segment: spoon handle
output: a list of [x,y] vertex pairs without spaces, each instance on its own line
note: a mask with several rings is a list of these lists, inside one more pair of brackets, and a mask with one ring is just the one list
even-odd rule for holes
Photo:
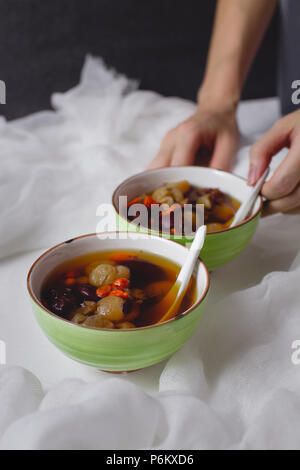
[[163,322],[171,318],[176,316],[182,301],[187,289],[194,267],[204,243],[207,228],[205,225],[198,228],[196,232],[195,237],[191,246],[189,250],[185,261],[173,286],[170,290],[166,296],[159,304],[164,307],[168,305],[166,313],[162,316],[158,322],[159,323]]
[[232,227],[243,221],[251,209],[257,197],[260,192],[262,187],[269,172],[269,166],[264,172],[253,188],[248,199],[243,203],[242,204],[236,213],[230,226],[231,227]]
[[206,225],[202,225],[196,232],[195,237],[190,248],[185,261],[182,267],[176,281],[180,283],[180,287],[177,296],[177,298],[182,295],[183,292],[185,292],[191,277],[194,267],[204,243],[205,238],[207,229]]

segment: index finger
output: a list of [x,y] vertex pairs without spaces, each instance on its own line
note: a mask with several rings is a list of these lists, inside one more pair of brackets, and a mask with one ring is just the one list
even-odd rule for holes
[[250,165],[248,177],[248,185],[254,185],[258,180],[268,166],[274,155],[285,146],[288,142],[290,130],[284,120],[280,120],[267,132],[256,141],[252,146],[250,150]]
[[292,145],[287,155],[283,161],[276,170],[272,176],[264,185],[262,189],[262,194],[268,199],[273,200],[281,198],[293,192],[297,186],[300,180],[300,138],[298,138]]

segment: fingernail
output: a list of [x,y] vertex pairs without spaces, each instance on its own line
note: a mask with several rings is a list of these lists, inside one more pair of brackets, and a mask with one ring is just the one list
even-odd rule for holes
[[252,186],[255,182],[256,176],[257,171],[255,167],[251,167],[248,174],[248,185]]

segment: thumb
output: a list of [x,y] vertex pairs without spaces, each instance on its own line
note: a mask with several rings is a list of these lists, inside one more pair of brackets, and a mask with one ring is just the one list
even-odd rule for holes
[[281,149],[288,144],[289,136],[289,131],[287,127],[280,120],[272,128],[253,144],[250,150],[250,166],[248,176],[248,185],[254,185],[258,180],[268,166],[273,156]]

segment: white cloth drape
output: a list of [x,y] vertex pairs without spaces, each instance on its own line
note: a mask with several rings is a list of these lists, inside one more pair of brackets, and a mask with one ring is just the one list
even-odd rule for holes
[[[14,122],[0,121],[0,205],[1,215],[0,238],[0,339],[6,343],[7,365],[0,366],[0,449],[135,449],[139,448],[186,449],[275,449],[300,447],[300,367],[292,362],[292,343],[300,337],[300,264],[299,249],[300,217],[278,215],[262,220],[252,242],[239,258],[212,273],[212,288],[206,312],[191,340],[168,361],[145,370],[117,377],[89,369],[66,358],[48,342],[34,321],[26,291],[25,279],[29,266],[44,248],[77,235],[96,231],[96,208],[102,202],[109,202],[112,189],[126,177],[145,168],[154,155],[165,132],[193,112],[195,105],[176,98],[163,98],[155,93],[137,90],[135,83],[106,69],[100,60],[87,58],[79,85],[67,93],[53,95],[54,112],[42,112]],[[235,172],[246,176],[248,165],[248,145],[279,117],[277,99],[269,99],[240,104],[239,121],[243,135]],[[285,156],[283,151],[272,163],[273,168]]]

